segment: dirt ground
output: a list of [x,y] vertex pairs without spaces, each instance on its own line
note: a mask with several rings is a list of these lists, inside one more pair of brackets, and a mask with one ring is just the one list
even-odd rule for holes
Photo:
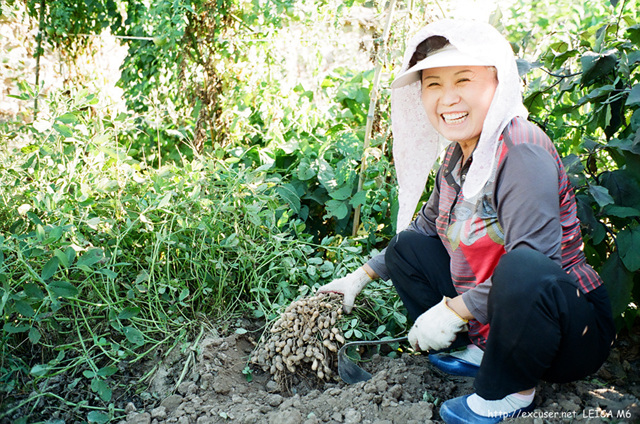
[[[375,354],[361,366],[373,374],[372,380],[351,385],[338,381],[319,385],[317,381],[294,377],[287,388],[281,390],[270,375],[254,368],[249,383],[245,366],[254,347],[254,340],[250,334],[233,334],[227,337],[208,336],[201,341],[199,353],[189,373],[177,384],[186,358],[178,353],[163,362],[149,391],[160,395],[161,400],[141,405],[127,404],[127,417],[119,424],[161,424],[165,423],[196,424],[236,422],[243,423],[298,424],[337,423],[403,424],[441,422],[438,412],[440,404],[447,399],[472,392],[473,378],[448,376],[430,364],[426,356],[401,354],[396,358]],[[536,400],[537,408],[530,416],[507,420],[514,423],[599,422],[640,423],[640,328],[620,336],[608,360],[598,373],[584,380],[563,385],[541,383],[537,388]]]

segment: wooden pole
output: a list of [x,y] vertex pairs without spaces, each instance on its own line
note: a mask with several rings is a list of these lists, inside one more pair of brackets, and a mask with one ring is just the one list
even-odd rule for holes
[[[373,85],[370,97],[370,102],[368,110],[365,132],[364,146],[359,177],[358,188],[358,192],[362,190],[364,179],[364,175],[366,168],[366,160],[367,152],[369,147],[376,106],[378,95],[378,89],[382,68],[382,63],[377,54],[376,61],[376,65],[373,82]],[[382,37],[382,44],[379,51],[384,51],[388,37],[393,16],[396,0],[391,0],[388,9],[388,14]],[[356,236],[360,221],[361,206],[359,205],[355,208],[352,232],[352,236]]]
[[39,20],[39,24],[38,33],[36,37],[37,46],[36,49],[36,66],[35,85],[34,110],[34,120],[36,119],[38,111],[38,98],[39,94],[40,72],[40,59],[42,52],[42,45],[43,31],[45,12],[45,0],[40,0]]

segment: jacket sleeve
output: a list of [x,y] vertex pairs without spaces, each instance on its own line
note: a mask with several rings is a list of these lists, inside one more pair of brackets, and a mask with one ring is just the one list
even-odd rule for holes
[[[438,215],[439,207],[439,193],[440,189],[439,184],[441,172],[440,167],[435,178],[435,182],[433,190],[428,201],[424,203],[416,217],[405,231],[412,231],[431,236],[437,236],[436,223],[436,219]],[[386,247],[378,254],[370,259],[367,263],[383,280],[388,280],[390,277],[387,270],[384,257],[386,251]]]
[[[505,252],[520,248],[529,248],[541,252],[561,265],[561,250],[562,230],[560,220],[560,204],[557,166],[551,154],[541,146],[526,143],[512,146],[497,171],[494,198],[494,203],[500,224],[504,232]],[[461,295],[466,306],[479,322],[487,323],[488,296],[491,288],[491,278]]]

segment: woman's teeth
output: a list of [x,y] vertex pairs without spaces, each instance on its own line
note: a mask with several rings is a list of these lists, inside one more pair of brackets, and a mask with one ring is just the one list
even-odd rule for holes
[[468,115],[468,113],[450,113],[446,114],[442,114],[442,117],[447,124],[456,124],[462,122]]

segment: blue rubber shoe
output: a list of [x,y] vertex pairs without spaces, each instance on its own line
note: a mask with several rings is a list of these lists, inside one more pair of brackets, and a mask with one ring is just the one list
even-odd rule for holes
[[519,409],[508,414],[500,415],[493,417],[487,417],[474,413],[468,405],[467,398],[471,395],[467,395],[449,400],[443,403],[439,411],[441,419],[447,424],[491,424],[498,423],[509,417],[516,417],[524,413],[530,412],[534,410],[535,406],[533,401],[528,407]]
[[479,369],[479,366],[452,356],[446,353],[428,354],[429,361],[434,364],[436,367],[445,372],[452,375],[472,377],[475,377]]

